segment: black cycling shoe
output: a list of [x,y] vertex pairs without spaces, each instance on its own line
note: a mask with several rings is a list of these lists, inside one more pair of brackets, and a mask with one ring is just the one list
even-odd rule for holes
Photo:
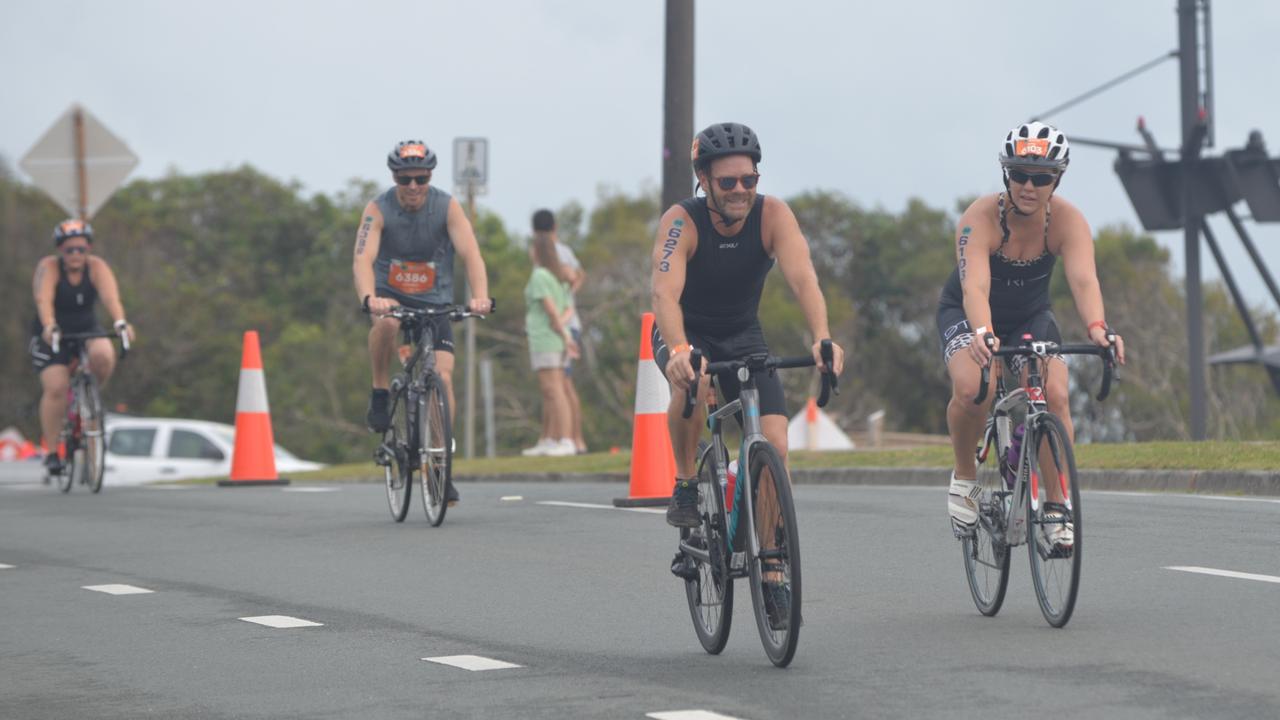
[[701,525],[702,520],[698,510],[699,494],[696,480],[686,480],[677,478],[674,490],[666,514],[666,522],[674,527],[689,528],[695,528]]
[[51,452],[44,458],[44,465],[46,473],[46,478],[58,476],[64,473],[64,466],[60,458],[56,452]]
[[693,558],[681,551],[677,551],[671,563],[670,569],[673,575],[687,581],[693,581],[697,579],[699,575],[697,565]]
[[391,421],[388,407],[389,401],[389,390],[383,389],[371,389],[369,408],[366,417],[367,425],[370,431],[376,433],[384,433],[390,426]]
[[763,582],[764,603],[770,627],[776,631],[788,629],[791,607],[791,589],[788,584],[780,582]]
[[449,507],[452,507],[458,503],[460,499],[460,496],[451,480],[446,485],[446,501]]

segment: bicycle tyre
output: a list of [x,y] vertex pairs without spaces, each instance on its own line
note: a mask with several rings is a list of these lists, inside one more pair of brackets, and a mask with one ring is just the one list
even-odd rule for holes
[[92,492],[96,494],[101,492],[105,469],[105,423],[100,394],[96,379],[89,375],[86,379],[79,395],[78,395],[83,453],[83,468],[81,472],[81,482],[87,485]]
[[[771,662],[778,667],[786,667],[792,660],[796,651],[801,623],[801,569],[799,539],[790,484],[784,463],[775,448],[762,441],[751,447],[749,476],[754,516],[750,524],[751,531],[755,533],[755,545],[761,549],[759,555],[747,559],[756,620],[763,647]],[[776,609],[771,620],[765,592],[784,594],[789,591],[790,598],[787,609]],[[781,590],[766,589],[765,583],[777,584],[776,574],[781,574]]]
[[390,512],[395,522],[403,522],[408,512],[412,491],[412,476],[414,464],[410,457],[416,450],[412,435],[414,428],[411,422],[409,406],[413,399],[408,392],[396,397],[396,389],[393,388],[393,413],[390,425],[384,435],[384,446],[392,451],[392,457],[389,463],[384,466],[384,476]]
[[981,614],[988,617],[996,615],[1002,606],[1007,591],[1011,552],[1005,538],[1007,519],[1006,500],[1010,496],[1002,473],[1005,463],[993,441],[985,461],[977,464],[977,481],[981,488],[978,523],[972,535],[962,539],[961,545],[966,577],[975,605]]
[[[695,631],[700,643],[709,654],[718,655],[727,644],[732,623],[733,601],[733,580],[729,574],[730,553],[724,493],[719,484],[711,446],[704,442],[699,447],[698,479],[700,490],[699,510],[703,521],[702,529],[711,562],[695,561],[698,571],[697,579],[685,581],[686,597]],[[681,531],[682,539],[687,540],[692,533],[687,529]]]
[[[1038,602],[1046,621],[1055,628],[1061,628],[1071,619],[1077,599],[1081,570],[1081,502],[1073,448],[1062,421],[1048,412],[1039,415],[1034,432],[1034,442],[1023,447],[1042,449],[1032,455],[1032,464],[1037,471],[1038,502],[1034,503],[1035,495],[1028,492],[1027,512],[1028,545],[1033,581]],[[1050,523],[1044,519],[1046,493],[1043,479],[1047,477],[1058,477],[1063,485],[1064,497],[1069,501],[1065,521],[1071,523],[1075,539],[1067,552],[1050,547],[1041,530]],[[1046,451],[1054,466],[1046,471],[1040,464]]]
[[437,527],[443,522],[448,506],[446,496],[448,484],[451,480],[452,436],[448,399],[441,380],[434,375],[428,377],[419,415],[422,446],[419,469],[422,503],[427,519],[432,527]]
[[[71,412],[73,408],[78,410],[79,400],[79,393],[73,378],[72,392],[68,402],[67,412],[61,437],[61,450],[63,454],[63,460],[62,473],[54,478],[55,483],[60,491],[65,494],[69,493],[82,463],[78,463],[76,457],[79,451],[78,447],[80,430],[79,426],[72,421]],[[59,448],[53,447],[50,452],[59,452]]]

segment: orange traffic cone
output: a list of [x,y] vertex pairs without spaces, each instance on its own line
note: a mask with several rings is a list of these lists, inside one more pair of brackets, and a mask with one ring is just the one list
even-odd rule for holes
[[661,506],[668,503],[674,488],[676,466],[667,425],[667,411],[670,399],[669,386],[654,360],[651,336],[654,320],[653,313],[643,313],[635,402],[629,497],[614,499],[613,504],[618,507]]
[[274,442],[257,331],[247,331],[244,336],[244,344],[237,400],[233,461],[229,479],[217,481],[219,486],[288,485],[290,480],[278,478],[274,456]]

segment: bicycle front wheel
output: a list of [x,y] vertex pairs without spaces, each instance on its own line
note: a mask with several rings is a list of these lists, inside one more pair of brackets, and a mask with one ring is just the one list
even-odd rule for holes
[[422,444],[419,469],[422,488],[421,496],[425,514],[432,527],[439,526],[443,521],[448,507],[447,490],[451,477],[452,439],[448,399],[441,381],[437,378],[432,377],[427,380],[426,390],[419,415]]
[[754,545],[758,550],[756,556],[748,558],[749,571],[754,610],[763,646],[768,657],[778,667],[787,667],[795,654],[801,622],[801,569],[799,540],[791,489],[785,465],[775,448],[763,442],[752,446],[749,472],[753,514],[750,529],[754,534]]
[[977,609],[985,616],[993,616],[1000,610],[1006,593],[1009,574],[1010,553],[1005,534],[1010,493],[1007,489],[1003,475],[1004,464],[993,441],[985,460],[979,459],[977,467],[977,481],[982,490],[978,500],[978,521],[973,533],[962,539],[962,550],[967,581]]
[[733,582],[729,574],[729,547],[724,492],[720,486],[711,446],[702,443],[697,476],[700,490],[699,513],[702,518],[702,527],[689,530],[682,530],[683,541],[707,552],[707,559],[694,558],[698,576],[685,581],[686,596],[695,631],[702,646],[709,654],[719,654],[726,645],[731,627],[733,603]]
[[384,461],[384,475],[390,512],[395,522],[402,522],[406,517],[411,497],[413,469],[417,461],[410,458],[417,450],[413,437],[413,428],[410,407],[410,396],[406,394],[398,397],[393,394],[393,412],[391,424],[384,434],[382,450],[390,453],[391,457]]
[[78,395],[81,432],[82,462],[80,468],[80,482],[88,486],[93,493],[99,493],[102,487],[105,468],[105,426],[99,389],[96,380],[91,376],[86,376],[86,380]]
[[[1028,544],[1032,574],[1036,593],[1042,613],[1051,626],[1061,628],[1068,622],[1073,612],[1078,592],[1081,567],[1081,503],[1073,449],[1062,421],[1052,414],[1044,413],[1039,416],[1031,443],[1023,448],[1036,448],[1031,460],[1033,471],[1027,508]],[[1051,502],[1050,488],[1060,489],[1063,502]]]

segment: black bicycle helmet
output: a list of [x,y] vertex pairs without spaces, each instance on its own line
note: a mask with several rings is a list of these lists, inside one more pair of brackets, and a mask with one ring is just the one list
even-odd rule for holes
[[60,246],[62,242],[74,237],[84,237],[88,242],[93,243],[93,233],[92,228],[88,222],[78,219],[71,218],[63,221],[56,226],[53,232],[53,238],[55,245]]
[[437,156],[422,140],[407,140],[398,143],[388,155],[387,160],[388,168],[394,172],[411,169],[418,169],[433,170],[437,164]]
[[760,142],[757,135],[748,127],[742,124],[729,122],[713,124],[702,131],[694,138],[691,149],[691,161],[696,171],[705,169],[711,161],[717,158],[741,154],[751,157],[754,162],[759,163],[762,157]]

